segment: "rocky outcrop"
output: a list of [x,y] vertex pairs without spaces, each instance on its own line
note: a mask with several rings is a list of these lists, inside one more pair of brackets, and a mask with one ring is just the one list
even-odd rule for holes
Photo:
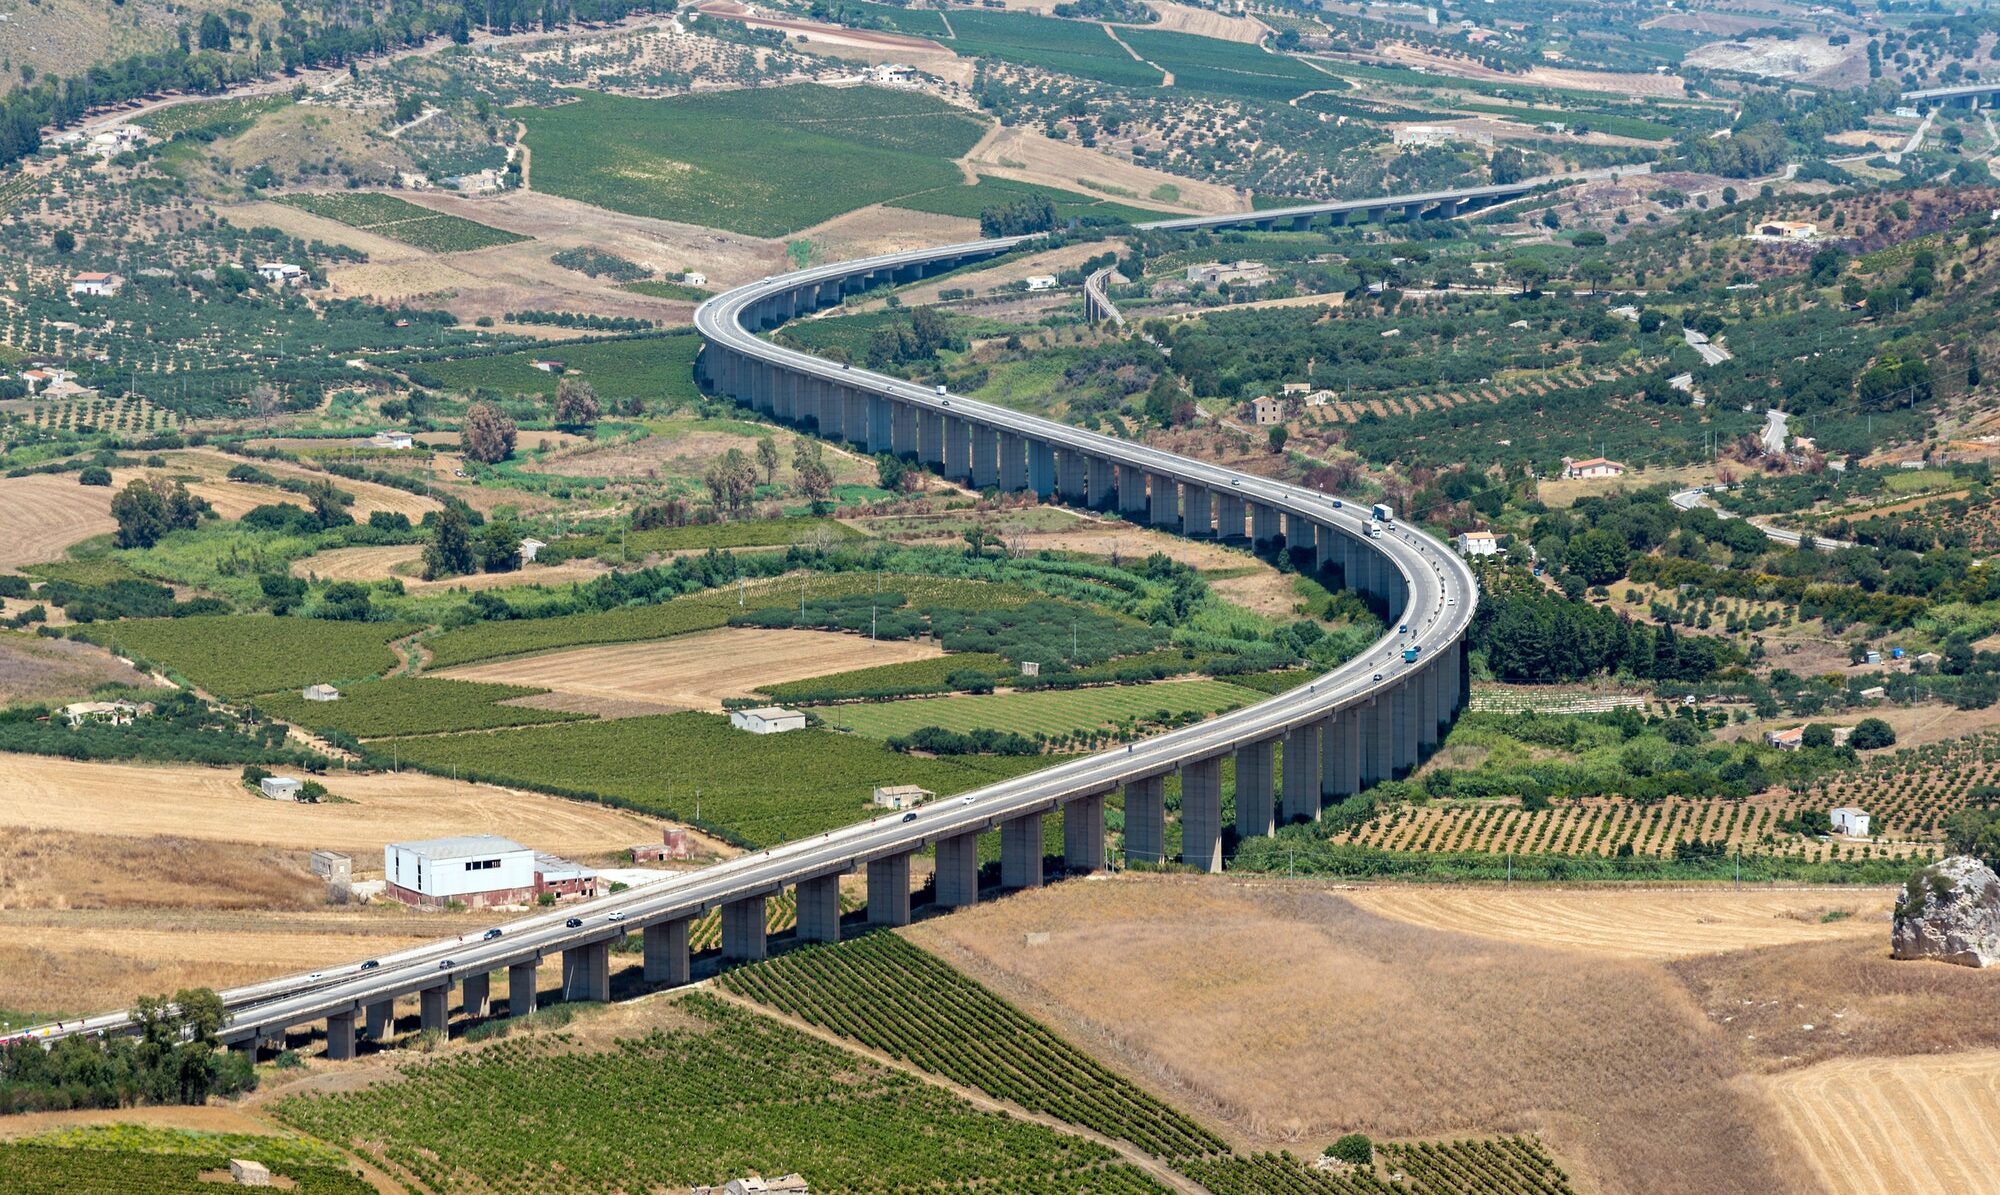
[[1953,856],[1921,869],[1910,878],[1896,905],[1892,942],[1894,959],[1933,959],[1965,966],[1984,967],[2000,963],[2000,878],[1994,870],[1971,856]]

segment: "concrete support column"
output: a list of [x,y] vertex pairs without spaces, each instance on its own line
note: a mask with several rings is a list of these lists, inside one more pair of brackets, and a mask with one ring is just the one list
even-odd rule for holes
[[1245,501],[1235,494],[1218,492],[1214,498],[1216,513],[1216,534],[1218,539],[1232,541],[1244,539],[1246,511]]
[[1029,489],[1028,471],[1028,444],[1021,436],[1012,433],[1000,432],[997,441],[998,456],[997,471],[999,488],[1005,492],[1019,492]]
[[1061,449],[1056,452],[1055,462],[1056,474],[1056,490],[1064,504],[1081,507],[1087,504],[1088,497],[1088,459],[1072,449]]
[[796,886],[797,910],[796,939],[803,942],[836,942],[840,940],[839,875],[826,875],[800,881]]
[[679,985],[689,983],[691,976],[691,954],[689,944],[690,921],[686,917],[646,926],[643,932],[643,978],[647,983]]
[[870,861],[867,866],[868,921],[871,926],[898,926],[910,924],[911,916],[910,883],[910,855],[899,854],[888,858]]
[[1101,870],[1105,864],[1104,793],[1097,793],[1074,799],[1063,807],[1064,849],[1064,868],[1068,874],[1081,874]]
[[892,404],[890,434],[890,451],[898,456],[913,458],[919,456],[918,409],[906,403]]
[[1439,739],[1438,667],[1434,664],[1424,667],[1414,680],[1416,720],[1416,745],[1420,756],[1428,756],[1437,746]]
[[1002,823],[1002,885],[1010,889],[1038,888],[1043,882],[1042,816],[1036,813],[1019,816]]
[[1213,873],[1222,871],[1221,778],[1221,760],[1207,759],[1188,763],[1182,768],[1181,821],[1183,842],[1182,863]]
[[722,909],[722,956],[727,961],[758,961],[768,956],[768,946],[766,932],[766,898],[760,895],[726,903]]
[[1165,842],[1164,778],[1155,776],[1133,781],[1126,785],[1124,803],[1124,856],[1127,864],[1163,865],[1166,861]]
[[351,1060],[356,1055],[356,1039],[355,1012],[350,1011],[328,1015],[326,1026],[326,1057],[335,1061]]
[[1238,748],[1235,754],[1235,781],[1236,825],[1239,842],[1246,838],[1270,835],[1273,831],[1273,744],[1267,740]]
[[920,409],[917,413],[918,427],[918,458],[921,463],[932,468],[941,470],[945,460],[945,417],[940,413]]
[[366,1006],[364,1011],[365,1015],[365,1030],[368,1037],[379,1043],[385,1040],[393,1030],[394,1022],[394,1000],[383,1000]]
[[1148,523],[1156,527],[1178,527],[1180,518],[1179,487],[1175,479],[1155,474],[1148,477],[1149,494]]
[[1329,526],[1319,526],[1316,532],[1316,553],[1314,563],[1315,571],[1323,573],[1329,571],[1337,565],[1339,554],[1339,542],[1341,537],[1335,529]]
[[1392,742],[1392,777],[1401,777],[1414,767],[1417,754],[1417,739],[1416,726],[1417,716],[1414,678],[1409,678],[1393,689],[1392,714],[1393,723]]
[[969,907],[977,902],[979,886],[978,875],[977,833],[966,833],[941,839],[936,843],[936,864],[935,881],[936,903],[946,909]]
[[1319,755],[1321,732],[1317,726],[1308,725],[1289,731],[1284,735],[1282,820],[1286,823],[1317,820],[1320,810],[1321,769]]
[[429,1032],[434,1030],[442,1034],[447,1031],[449,998],[451,994],[451,985],[449,981],[443,984],[420,991],[420,1027],[422,1031]]
[[563,951],[562,962],[563,998],[570,1002],[582,1001],[609,1002],[609,942],[594,942],[568,948]]
[[844,420],[845,404],[841,389],[834,384],[816,379],[810,383],[813,394],[812,406],[818,422],[818,434],[827,439],[839,440],[844,438]]
[[1390,700],[1385,697],[1372,699],[1364,706],[1363,745],[1362,781],[1365,786],[1392,777],[1394,767],[1392,739],[1394,727]]
[[467,976],[462,982],[461,993],[461,1007],[464,1015],[470,1018],[486,1018],[491,1012],[491,973],[483,972],[476,975]]
[[1112,509],[1116,499],[1115,493],[1117,486],[1114,477],[1114,467],[1112,462],[1096,457],[1089,457],[1086,462],[1087,482],[1087,503],[1089,507],[1102,510]]
[[1148,499],[1146,491],[1146,475],[1142,469],[1119,464],[1116,468],[1116,482],[1118,510],[1135,521],[1144,518],[1148,510]]
[[995,487],[998,483],[998,447],[999,433],[993,429],[975,424],[970,427],[971,458],[970,465],[971,481],[973,489],[984,490]]
[[1057,454],[1053,446],[1044,441],[1037,440],[1027,442],[1027,485],[1043,502],[1055,497],[1057,487]]
[[850,390],[844,392],[841,399],[843,407],[842,426],[844,437],[850,444],[869,452],[873,452],[870,396],[860,392]]
[[965,484],[972,480],[971,430],[964,421],[946,415],[942,419],[943,462],[942,472],[947,479]]
[[526,1016],[536,1011],[538,998],[538,977],[539,963],[536,959],[513,964],[509,968],[509,1015],[516,1018]]
[[1191,537],[1208,537],[1214,534],[1212,492],[1205,487],[1189,484],[1182,488],[1182,511],[1181,534]]
[[1360,718],[1350,709],[1328,719],[1323,725],[1322,754],[1322,795],[1336,799],[1351,796],[1360,790]]
[[1261,503],[1247,502],[1250,521],[1250,536],[1254,543],[1265,544],[1280,539],[1282,535],[1280,512],[1275,508]]
[[899,410],[906,408],[907,404],[894,402],[884,397],[870,395],[865,399],[868,416],[867,448],[871,454],[893,451],[895,414]]

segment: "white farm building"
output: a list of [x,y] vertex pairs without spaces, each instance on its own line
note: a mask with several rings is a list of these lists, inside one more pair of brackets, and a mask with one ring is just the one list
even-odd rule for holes
[[537,864],[534,850],[498,835],[465,835],[421,841],[387,844],[384,849],[386,889],[389,895],[410,905],[440,908],[455,900],[472,909],[524,903],[535,893]]
[[806,715],[801,711],[775,706],[769,706],[731,711],[731,726],[757,734],[773,734],[802,729],[806,726]]

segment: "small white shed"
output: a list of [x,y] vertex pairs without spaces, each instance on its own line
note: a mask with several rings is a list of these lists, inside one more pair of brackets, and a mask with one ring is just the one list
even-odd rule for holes
[[328,684],[321,683],[306,687],[301,693],[304,700],[316,702],[331,702],[339,700],[340,692],[336,687]]
[[1856,838],[1866,838],[1870,836],[1870,814],[1856,807],[1844,807],[1831,810],[1829,816],[1834,834]]
[[801,711],[775,706],[770,706],[732,711],[730,718],[733,727],[757,734],[773,734],[803,729],[806,725],[806,715]]
[[303,782],[297,778],[290,776],[269,776],[260,780],[259,786],[263,795],[272,799],[290,801],[297,801]]

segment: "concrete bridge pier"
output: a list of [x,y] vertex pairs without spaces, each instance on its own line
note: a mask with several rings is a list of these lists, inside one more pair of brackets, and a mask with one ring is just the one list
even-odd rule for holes
[[1148,476],[1149,496],[1148,523],[1155,527],[1178,529],[1180,521],[1179,487],[1174,479],[1156,474]]
[[1127,865],[1140,864],[1159,866],[1165,864],[1164,801],[1164,777],[1154,776],[1132,781],[1126,784],[1124,802],[1124,856]]
[[1438,697],[1440,668],[1433,664],[1423,668],[1415,680],[1413,697],[1416,711],[1416,731],[1417,749],[1420,757],[1426,757],[1439,745],[1440,709]]
[[757,961],[764,959],[768,953],[766,930],[766,896],[758,895],[724,903],[722,910],[722,957],[729,962]]
[[609,1002],[609,941],[598,941],[568,948],[562,952],[562,982],[565,1001]]
[[1216,513],[1216,535],[1219,540],[1230,541],[1239,541],[1245,538],[1245,500],[1231,493],[1219,492],[1214,497]]
[[[795,937],[802,942],[836,942],[840,940],[839,876],[835,874],[815,877],[799,881],[796,886],[797,915]],[[874,897],[871,882],[871,904]]]
[[1250,837],[1269,836],[1273,831],[1273,745],[1270,740],[1240,746],[1235,753],[1235,782],[1236,828],[1239,841]]
[[1123,515],[1135,522],[1143,521],[1149,509],[1146,488],[1146,476],[1143,470],[1133,466],[1116,465],[1116,487],[1118,508]]
[[1188,763],[1182,767],[1181,821],[1183,840],[1182,863],[1213,873],[1222,871],[1221,778],[1221,760],[1213,758]]
[[337,1062],[354,1059],[356,1052],[355,1011],[351,1010],[329,1015],[326,1022],[326,1057]]
[[1391,696],[1393,725],[1392,740],[1393,777],[1401,777],[1413,769],[1417,758],[1417,728],[1418,714],[1414,690],[1416,677],[1412,677],[1393,689]]
[[1316,551],[1314,561],[1314,570],[1319,573],[1325,573],[1332,567],[1338,557],[1340,536],[1336,529],[1320,524],[1315,531]]
[[920,463],[942,474],[946,456],[945,418],[941,413],[919,409],[917,413],[918,427],[918,440],[917,455]]
[[1043,501],[1048,501],[1055,495],[1057,486],[1057,455],[1055,449],[1045,441],[1034,440],[1027,442],[1027,486]]
[[1317,726],[1308,725],[1288,731],[1284,736],[1282,786],[1282,822],[1287,823],[1317,820],[1320,810],[1321,768],[1319,754],[1321,734]]
[[1064,504],[1077,507],[1086,506],[1088,499],[1088,460],[1073,449],[1056,449],[1055,460],[1055,484],[1056,492]]
[[1002,885],[1010,889],[1038,888],[1043,882],[1042,816],[1038,813],[1020,815],[1002,823]]
[[679,918],[674,920],[647,925],[643,931],[643,977],[646,982],[674,985],[686,984],[691,978],[691,954],[689,944],[690,919]]
[[1114,466],[1111,461],[1095,457],[1087,457],[1086,462],[1087,482],[1087,503],[1090,508],[1108,511],[1115,506],[1117,487]]
[[1246,502],[1250,520],[1250,538],[1259,549],[1268,550],[1283,539],[1280,512],[1275,508],[1258,502]]
[[447,1033],[449,1014],[449,1002],[452,986],[449,980],[442,984],[420,991],[420,1029],[425,1032],[435,1031],[441,1034]]
[[970,466],[971,485],[974,489],[983,490],[994,488],[998,482],[998,431],[974,423],[970,428],[971,457]]
[[366,1005],[364,1012],[365,1023],[364,1028],[368,1037],[378,1043],[383,1042],[393,1030],[394,1020],[394,1000],[383,1000]]
[[907,408],[907,404],[897,403],[881,396],[869,396],[867,400],[868,422],[868,449],[871,454],[894,452],[895,432],[895,415],[899,411]]
[[1064,871],[1069,874],[1083,874],[1101,870],[1105,865],[1104,793],[1096,793],[1074,799],[1063,806],[1064,852]]
[[527,1016],[536,1011],[538,999],[538,982],[539,960],[529,960],[513,964],[509,968],[509,1016],[516,1018]]
[[977,902],[979,890],[979,870],[976,833],[966,833],[937,840],[936,852],[935,892],[937,906],[947,909],[969,907]]
[[867,865],[867,915],[870,926],[900,926],[909,924],[911,919],[910,878],[910,855],[905,853],[871,861]]
[[973,479],[971,428],[966,422],[951,416],[943,416],[943,459],[942,474],[949,480],[968,485]]
[[1322,796],[1338,799],[1353,795],[1360,790],[1361,719],[1350,709],[1328,719],[1323,723],[1322,758]]
[[1205,487],[1189,484],[1183,486],[1181,535],[1197,538],[1207,538],[1214,535],[1212,492]]
[[853,446],[865,452],[873,452],[871,417],[869,396],[857,390],[845,390],[842,395],[842,426],[845,439]]
[[1391,777],[1393,770],[1393,747],[1390,741],[1394,730],[1390,704],[1386,698],[1371,698],[1365,705],[1357,708],[1363,712],[1363,750],[1360,781],[1366,786]]
[[461,1007],[463,1014],[469,1018],[484,1018],[491,1014],[491,978],[490,973],[482,972],[475,975],[469,975],[461,983]]
[[914,459],[919,455],[918,410],[906,403],[892,403],[890,407],[889,451],[897,456]]
[[1019,492],[1029,489],[1028,444],[1021,436],[1003,431],[998,437],[998,460],[997,471],[999,488],[1005,492]]

